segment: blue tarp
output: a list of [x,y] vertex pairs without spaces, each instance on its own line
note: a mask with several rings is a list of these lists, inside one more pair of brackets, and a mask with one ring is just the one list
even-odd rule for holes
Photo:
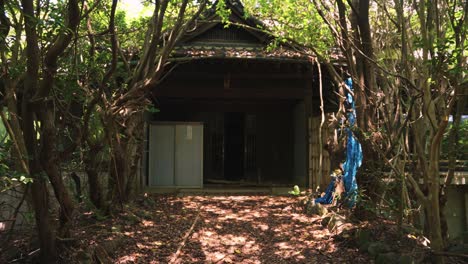
[[333,195],[335,187],[335,182],[336,178],[334,177],[332,177],[332,179],[330,183],[325,191],[325,195],[321,197],[315,199],[315,203],[327,204],[331,204],[333,201]]
[[[356,118],[355,105],[352,94],[347,91],[347,105],[348,111],[347,115],[348,123],[348,127],[344,130],[347,134],[347,138],[346,159],[343,166],[344,171],[343,180],[345,188],[345,195],[346,203],[349,207],[353,207],[355,205],[358,187],[356,180],[356,174],[359,167],[361,166],[363,157],[361,145],[353,133],[351,128],[355,125]],[[333,196],[335,179],[333,177],[331,182],[327,188],[323,197],[315,199],[315,203],[330,204],[333,200]],[[350,77],[344,81],[351,91],[353,90],[352,79]]]

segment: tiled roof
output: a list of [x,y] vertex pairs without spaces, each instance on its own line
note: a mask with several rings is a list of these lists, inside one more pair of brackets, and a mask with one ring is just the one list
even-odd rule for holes
[[279,60],[283,59],[306,60],[307,56],[298,52],[283,47],[279,47],[272,50],[268,50],[264,47],[260,46],[226,46],[204,45],[186,45],[176,47],[173,54],[173,58],[185,58],[183,57],[192,58],[236,58],[253,59],[258,58],[271,59],[275,59]]

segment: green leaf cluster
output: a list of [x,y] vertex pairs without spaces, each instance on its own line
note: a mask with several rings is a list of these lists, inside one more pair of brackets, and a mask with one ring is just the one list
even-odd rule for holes
[[27,184],[32,183],[33,179],[24,174],[19,172],[15,170],[14,165],[14,160],[10,154],[12,150],[12,143],[7,133],[3,122],[0,122],[0,139],[1,137],[0,146],[0,192],[3,192],[22,184]]
[[288,192],[288,193],[295,196],[299,196],[301,193],[300,189],[298,185],[296,185],[292,188],[294,189]]
[[318,51],[325,54],[329,50],[333,43],[332,35],[328,27],[324,24],[315,7],[310,1],[297,0],[246,0],[244,3],[247,12],[263,21],[267,28],[272,31],[275,36],[282,42],[290,42],[291,40],[305,46],[313,47]]

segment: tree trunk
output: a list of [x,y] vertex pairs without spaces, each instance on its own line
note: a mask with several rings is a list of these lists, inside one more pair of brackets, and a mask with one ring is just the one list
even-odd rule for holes
[[40,247],[40,255],[41,263],[56,263],[57,258],[56,239],[49,211],[49,195],[47,187],[46,176],[39,163],[36,152],[36,132],[34,128],[34,120],[32,112],[28,109],[30,104],[23,102],[23,109],[24,115],[22,116],[24,133],[23,133],[26,145],[29,155],[29,165],[30,175],[33,179],[31,186],[31,196],[33,207],[35,214],[36,225],[38,232]]
[[42,129],[41,138],[42,136],[41,161],[42,165],[49,178],[55,194],[60,206],[60,217],[59,215],[60,223],[59,236],[68,237],[74,209],[74,204],[64,183],[59,169],[60,161],[57,154],[56,145],[57,140],[56,135],[55,118],[50,106],[46,106],[47,102],[39,111],[39,118],[42,124]]
[[35,121],[34,110],[30,102],[33,95],[38,86],[39,76],[40,55],[38,43],[38,38],[35,26],[37,22],[34,17],[34,8],[32,0],[23,0],[21,2],[24,14],[26,39],[26,52],[27,74],[24,81],[21,116],[24,141],[27,150],[30,175],[33,179],[31,190],[33,205],[41,250],[41,263],[54,263],[57,259],[56,242],[56,238],[53,230],[53,226],[50,221],[48,194],[46,183],[45,174],[40,164],[37,150],[38,146],[36,130],[34,122]]
[[[366,131],[366,114],[367,103],[365,89],[366,84],[365,78],[366,78],[364,70],[364,59],[362,55],[358,51],[354,51],[355,62],[351,61],[352,65],[355,65],[356,72],[356,76],[353,76],[354,89],[356,105],[356,120],[358,127],[364,131]],[[352,16],[351,24],[354,31],[354,43],[357,48],[362,49],[361,45],[361,41],[359,33],[358,16],[360,15],[353,11]]]
[[129,164],[130,162],[126,155],[126,153],[120,149],[114,149],[112,152],[110,174],[111,183],[109,187],[109,192],[110,196],[109,200],[116,204],[122,205],[128,201],[128,198],[126,194],[126,181],[129,176]]
[[131,156],[127,156],[125,151],[128,139],[127,135],[122,133],[117,127],[117,122],[112,115],[109,115],[104,123],[105,124],[107,140],[110,147],[110,156],[109,179],[107,200],[111,202],[114,206],[118,204],[122,207],[127,200],[125,193],[126,180],[128,179],[129,165],[132,158]]
[[90,199],[96,208],[102,209],[102,186],[99,180],[99,170],[98,166],[99,162],[96,155],[99,151],[93,148],[92,147],[88,153],[87,152],[87,157],[84,162],[85,164],[85,170],[88,178],[89,194]]
[[127,156],[133,157],[130,164],[129,171],[128,179],[125,192],[127,197],[132,197],[139,188],[139,183],[137,180],[138,173],[142,156],[143,148],[143,135],[144,135],[143,131],[144,127],[143,118],[143,112],[139,112],[132,120],[133,124],[132,132],[132,136],[130,141],[127,146]]
[[441,229],[440,213],[439,200],[439,184],[436,183],[435,180],[439,180],[439,171],[431,171],[429,177],[435,181],[431,183],[429,191],[430,195],[430,202],[428,206],[429,228],[431,244],[431,249],[438,251],[442,251],[444,246]]
[[[56,240],[55,235],[53,231],[49,211],[49,195],[47,189],[46,183],[44,178],[39,177],[35,177],[34,181],[31,185],[32,202],[35,213],[36,226],[38,231],[39,240],[40,246],[40,255],[41,263],[56,263],[57,258],[58,256],[56,248]],[[35,170],[31,170],[32,172]]]
[[141,158],[143,129],[143,113],[140,111],[126,118],[125,130],[118,130],[116,125],[115,117],[109,116],[106,122],[106,132],[109,144],[111,148],[111,159],[109,171],[110,178],[109,187],[108,200],[113,202],[113,204],[122,204],[128,201],[135,189],[135,183],[137,172]]

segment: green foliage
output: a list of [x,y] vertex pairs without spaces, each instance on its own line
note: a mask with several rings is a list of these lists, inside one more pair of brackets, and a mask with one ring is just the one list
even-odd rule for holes
[[15,187],[23,184],[25,185],[31,183],[33,179],[22,173],[16,171],[13,167],[13,161],[10,154],[12,146],[12,141],[8,138],[6,130],[2,122],[0,122],[0,139],[1,137],[0,146],[0,192],[3,192]]
[[100,114],[97,112],[93,112],[91,115],[89,123],[90,136],[90,140],[95,144],[99,142],[99,141],[103,141],[105,136],[104,126],[100,118]]
[[294,0],[244,0],[246,12],[262,20],[269,30],[271,30],[280,42],[287,42],[291,40],[305,46],[312,47],[325,55],[329,52],[333,42],[332,35],[328,27],[323,22],[314,6],[310,1]]
[[442,142],[442,149],[441,158],[448,159],[450,151],[453,151],[456,155],[455,159],[460,160],[464,160],[468,159],[468,119],[463,119],[460,123],[458,134],[458,139],[456,143],[456,148],[454,151],[450,145],[449,136],[453,129],[453,124],[451,124],[444,135]]
[[161,111],[153,105],[150,105],[146,110],[147,112],[152,113],[157,113]]
[[218,1],[216,7],[216,13],[220,16],[221,20],[225,26],[226,27],[228,27],[230,23],[230,22],[229,18],[231,14],[231,10],[227,8],[226,3],[225,1]]
[[288,192],[290,194],[295,196],[299,196],[301,193],[300,189],[298,185],[295,185],[293,188],[293,190]]
[[[23,184],[25,185],[33,182],[33,179],[22,174],[15,172],[11,173],[10,172],[8,176],[2,176],[0,177],[1,187],[0,191],[2,192],[18,186],[18,185]],[[4,165],[6,164],[1,164],[0,167],[0,171],[4,171],[6,167],[7,170],[9,168]]]
[[42,33],[40,36],[44,41],[48,41],[58,34],[62,31],[67,30],[65,23],[65,19],[66,19],[63,15],[65,12],[66,5],[65,2],[60,1],[56,2],[50,2],[49,5],[48,10],[42,10],[45,12],[49,12],[44,17],[44,19],[38,19],[39,28],[39,32]]
[[354,216],[358,218],[359,219],[366,219],[366,220],[370,219],[375,218],[376,215],[378,215],[379,211],[375,202],[367,195],[363,189],[359,189],[356,198],[356,207],[354,211]]

